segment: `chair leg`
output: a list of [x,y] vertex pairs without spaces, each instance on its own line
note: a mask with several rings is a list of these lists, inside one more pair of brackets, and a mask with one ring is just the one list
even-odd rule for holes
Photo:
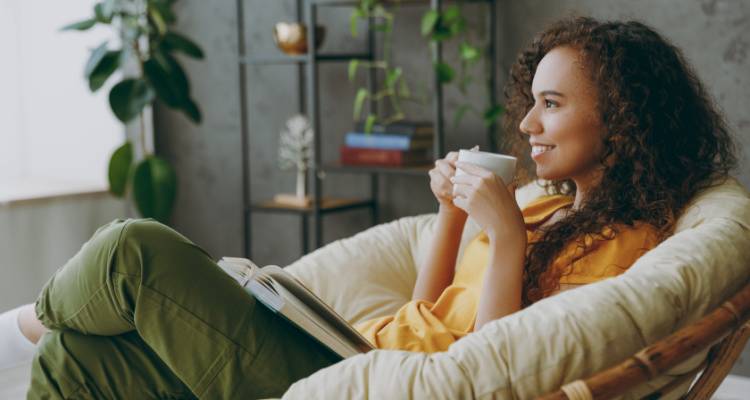
[[721,383],[726,377],[743,350],[748,338],[750,338],[750,323],[746,323],[736,331],[721,342],[708,366],[703,372],[700,377],[693,385],[685,396],[685,400],[691,400],[708,399],[717,389]]

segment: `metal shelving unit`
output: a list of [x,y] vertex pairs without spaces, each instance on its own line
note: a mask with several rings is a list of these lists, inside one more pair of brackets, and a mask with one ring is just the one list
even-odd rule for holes
[[[316,52],[316,29],[308,29],[308,54],[296,56],[275,55],[248,56],[245,40],[244,9],[244,0],[237,0],[238,20],[238,39],[241,116],[243,197],[244,251],[246,257],[251,257],[251,229],[252,213],[263,212],[295,214],[300,217],[301,245],[303,255],[309,252],[310,218],[312,222],[316,248],[323,246],[322,217],[327,214],[357,209],[370,209],[372,225],[378,224],[378,177],[382,174],[393,174],[425,176],[431,165],[403,167],[372,167],[322,163],[321,149],[318,63],[347,62],[352,59],[375,60],[375,30],[371,28],[373,20],[367,26],[367,50],[361,53],[323,54]],[[247,101],[247,79],[246,66],[251,65],[281,65],[297,65],[298,83],[298,111],[307,115],[315,132],[313,165],[310,174],[313,202],[309,207],[294,207],[267,201],[250,204],[250,170],[248,150],[249,136]],[[322,180],[330,173],[362,173],[370,176],[370,194],[369,198],[351,199],[325,198],[322,193]],[[309,27],[317,26],[319,7],[354,7],[359,0],[295,0],[295,19]],[[487,3],[490,8],[487,18],[489,41],[488,56],[491,64],[490,87],[490,101],[495,104],[497,56],[496,45],[496,0],[472,0],[477,3]],[[434,117],[434,155],[443,155],[445,150],[443,100],[442,85],[434,73],[434,97],[433,101]],[[428,6],[436,10],[442,10],[443,0],[394,0],[386,2],[403,6]],[[442,61],[442,43],[431,43],[432,63]],[[369,69],[367,82],[371,92],[376,87],[377,77],[373,69]],[[370,112],[375,112],[375,102],[370,102]],[[496,127],[489,127],[491,137]]]

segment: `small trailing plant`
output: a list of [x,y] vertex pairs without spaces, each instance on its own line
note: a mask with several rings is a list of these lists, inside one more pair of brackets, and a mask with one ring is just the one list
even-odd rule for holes
[[[369,133],[376,122],[386,125],[405,118],[401,105],[401,100],[412,99],[412,94],[404,77],[402,68],[392,65],[391,56],[392,34],[394,19],[394,14],[388,11],[379,0],[361,0],[351,15],[350,22],[350,29],[353,37],[357,36],[358,19],[365,19],[374,21],[375,25],[371,28],[383,33],[383,55],[382,59],[371,61],[365,61],[354,59],[350,61],[348,71],[349,80],[353,82],[359,69],[366,69],[370,68],[382,71],[385,77],[383,86],[374,92],[365,87],[360,87],[356,94],[353,107],[353,117],[355,121],[362,119],[363,107],[366,101],[375,102],[379,104],[387,101],[391,109],[391,113],[383,116],[368,112],[365,121],[365,131]],[[400,0],[394,0],[393,4],[398,4]],[[382,114],[382,108],[378,109]]]
[[144,152],[143,160],[133,160],[133,144],[128,140],[114,152],[110,160],[108,175],[111,194],[122,198],[132,191],[132,197],[139,212],[143,217],[151,217],[166,223],[171,215],[177,192],[177,179],[174,170],[167,161],[153,154],[148,154],[145,145],[145,128],[143,118],[143,110],[157,99],[169,107],[181,111],[193,122],[200,123],[201,113],[196,103],[190,96],[190,86],[186,75],[175,55],[179,53],[200,60],[205,56],[199,46],[189,39],[169,28],[177,21],[171,7],[177,0],[102,0],[94,5],[92,17],[63,27],[65,31],[86,31],[97,25],[106,25],[113,29],[115,38],[104,42],[91,51],[84,73],[92,92],[96,92],[115,76],[120,80],[112,86],[109,93],[109,103],[114,115],[125,124],[140,116],[140,132],[138,139]]
[[[440,11],[432,9],[427,10],[421,19],[421,34],[432,43],[460,40],[458,50],[458,59],[453,63],[445,62],[434,63],[433,67],[440,83],[445,84],[455,83],[462,94],[467,97],[471,86],[481,80],[472,73],[481,61],[485,59],[484,80],[489,80],[489,64],[482,46],[475,43],[478,39],[473,39],[459,2]],[[382,69],[385,74],[384,86],[374,93],[362,87],[358,90],[354,103],[354,120],[361,119],[363,105],[366,100],[377,101],[386,98],[390,100],[394,114],[383,119],[368,113],[365,126],[368,133],[375,122],[386,124],[405,117],[399,106],[399,99],[413,99],[400,67],[392,65],[390,58],[391,34],[393,26],[394,15],[384,6],[385,0],[361,0],[351,15],[351,35],[356,36],[358,19],[374,18],[380,22],[374,26],[375,30],[384,32],[384,55],[382,60],[367,62],[351,60],[349,66],[349,79],[353,80],[357,71],[360,66]],[[453,122],[456,127],[468,112],[482,119],[487,127],[494,125],[504,110],[501,104],[488,104],[481,110],[466,102],[457,108],[454,115]],[[387,3],[398,6],[400,0],[395,0]],[[497,138],[490,138],[492,144]],[[487,85],[488,90],[494,90]]]
[[[433,43],[459,40],[458,49],[458,77],[455,67],[445,62],[436,63],[434,67],[439,81],[444,84],[455,83],[463,96],[468,96],[469,89],[478,79],[470,73],[479,62],[485,59],[484,46],[475,44],[478,39],[472,39],[472,32],[468,28],[460,3],[446,7],[442,12],[431,9],[424,14],[421,23],[421,33]],[[454,126],[458,125],[467,112],[472,113],[481,118],[488,127],[494,125],[503,112],[501,104],[487,104],[484,109],[480,110],[468,103],[464,103],[457,108],[454,115]],[[489,79],[490,62],[485,62],[484,70],[485,80]],[[489,84],[485,86],[489,91],[494,90]],[[489,138],[493,144],[495,138]]]

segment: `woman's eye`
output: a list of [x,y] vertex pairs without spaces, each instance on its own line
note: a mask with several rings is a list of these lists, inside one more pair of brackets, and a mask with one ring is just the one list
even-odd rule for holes
[[545,107],[546,108],[551,108],[556,107],[558,106],[556,102],[544,99]]

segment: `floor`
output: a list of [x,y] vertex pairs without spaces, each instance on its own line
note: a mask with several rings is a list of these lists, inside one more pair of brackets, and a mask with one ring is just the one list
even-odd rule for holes
[[747,400],[750,396],[750,378],[736,375],[728,375],[712,398],[714,400]]

